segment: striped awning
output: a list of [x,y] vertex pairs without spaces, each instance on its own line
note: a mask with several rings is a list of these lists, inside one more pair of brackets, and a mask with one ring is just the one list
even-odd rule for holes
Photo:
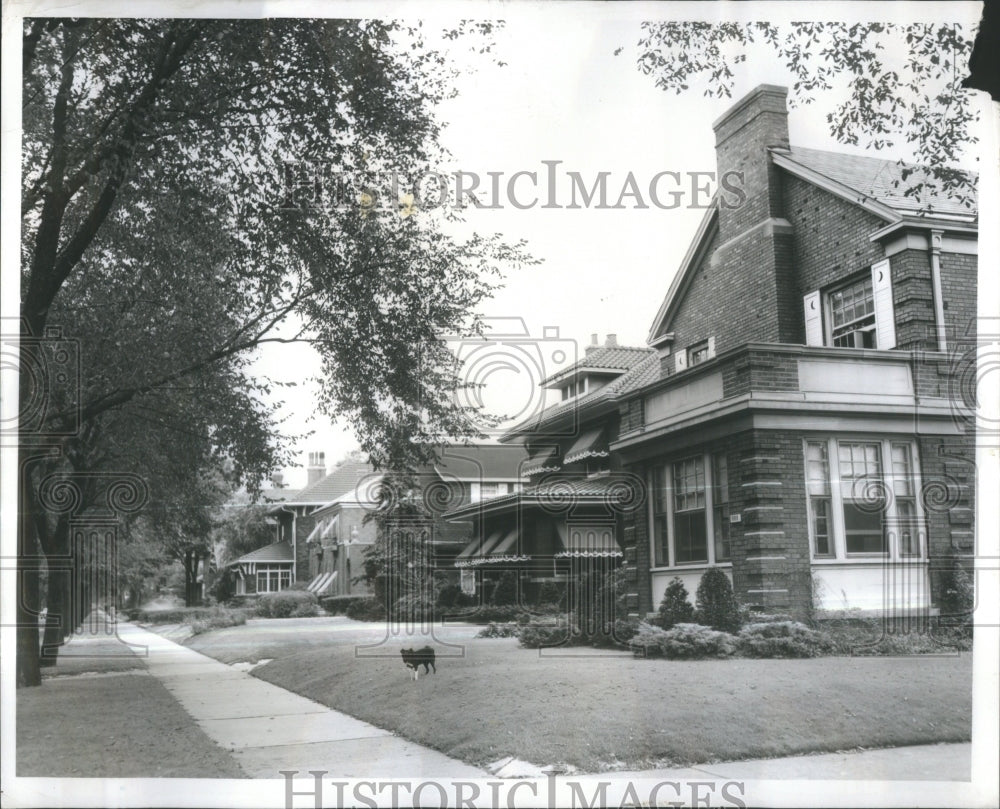
[[311,543],[317,539],[324,525],[324,521],[317,521],[317,522],[312,530],[306,539],[306,543]]
[[604,438],[604,431],[602,426],[585,432],[580,435],[564,456],[564,464],[570,464],[591,457],[607,457],[609,453]]
[[307,590],[317,595],[322,595],[331,587],[337,576],[337,572],[330,572],[317,575],[308,585]]
[[527,475],[532,475],[547,472],[558,471],[561,467],[555,459],[558,453],[558,448],[554,446],[548,446],[535,451],[525,463],[522,469],[522,474]]
[[623,554],[614,536],[614,527],[610,525],[562,525],[557,528],[564,547],[553,555],[558,558],[584,558],[607,557],[621,557]]
[[530,556],[516,553],[519,534],[518,529],[512,529],[504,535],[502,539],[487,552],[482,554],[479,560],[480,564],[522,561],[529,561]]
[[493,532],[487,538],[478,537],[474,539],[459,553],[454,562],[454,567],[466,567],[475,565],[480,563],[484,555],[494,546],[504,539],[504,532],[498,530]]

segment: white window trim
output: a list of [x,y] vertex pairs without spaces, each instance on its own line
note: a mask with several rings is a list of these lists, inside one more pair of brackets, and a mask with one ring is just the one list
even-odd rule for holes
[[[813,290],[803,296],[805,316],[806,345],[833,347],[833,323],[831,298],[833,293],[856,282],[864,276],[864,271],[860,270],[820,289]],[[888,350],[896,347],[895,316],[891,275],[891,265],[889,259],[882,259],[869,266],[867,270],[872,281],[876,350]]]
[[[809,502],[808,488],[804,486],[806,500],[807,529],[811,564],[816,565],[832,565],[916,561],[927,560],[928,525],[919,494],[922,489],[919,452],[915,442],[903,436],[876,436],[861,434],[840,433],[833,435],[808,436],[803,438],[803,482],[806,474],[807,444],[826,442],[830,491],[830,527],[833,556],[816,556],[814,529]],[[843,495],[840,478],[838,445],[839,441],[878,443],[882,485],[888,485],[893,494],[885,517],[890,527],[897,522],[897,516],[894,491],[891,487],[892,479],[891,444],[905,444],[909,450],[916,519],[920,528],[918,532],[919,554],[902,556],[899,552],[899,537],[897,532],[889,531],[888,553],[848,553],[846,549],[846,535],[843,512]]]
[[[682,455],[670,460],[661,460],[657,464],[664,467],[668,563],[664,565],[656,565],[657,553],[657,541],[655,519],[655,473],[651,468],[647,476],[647,491],[653,492],[653,496],[648,498],[647,509],[649,532],[650,572],[706,569],[710,567],[732,567],[732,560],[717,561],[715,551],[714,514],[715,510],[713,453],[706,452]],[[707,560],[669,564],[675,558],[673,470],[674,463],[686,460],[701,455],[705,473],[705,515]]]

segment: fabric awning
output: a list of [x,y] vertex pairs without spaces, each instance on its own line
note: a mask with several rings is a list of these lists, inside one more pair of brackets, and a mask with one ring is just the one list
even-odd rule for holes
[[613,526],[607,525],[571,525],[559,526],[558,532],[563,543],[563,549],[553,555],[558,558],[585,558],[608,557],[619,557],[624,556],[615,538]]
[[335,531],[339,523],[339,514],[332,516],[325,524],[323,529],[320,534],[320,541],[329,538]]
[[475,538],[459,553],[454,562],[454,566],[459,567],[464,567],[476,564],[486,551],[504,537],[502,531],[495,531],[488,536],[485,540],[480,536]]
[[308,585],[307,590],[317,595],[321,595],[327,591],[333,583],[337,576],[337,572],[328,572],[319,574]]
[[306,539],[306,543],[311,543],[316,540],[324,525],[324,521],[320,520],[316,524]]
[[530,475],[539,474],[545,472],[557,471],[561,468],[555,459],[558,453],[558,448],[554,446],[549,446],[535,451],[525,463],[522,469],[523,475]]
[[498,543],[490,550],[482,555],[480,562],[481,564],[504,562],[527,561],[531,558],[530,556],[516,553],[519,534],[518,529],[512,529],[506,533]]
[[607,457],[609,453],[606,446],[603,427],[598,427],[581,434],[564,456],[564,465],[591,457]]

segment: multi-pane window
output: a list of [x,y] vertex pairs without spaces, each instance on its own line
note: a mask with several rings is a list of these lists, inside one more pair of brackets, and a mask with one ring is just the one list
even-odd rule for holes
[[729,561],[731,557],[728,467],[726,454],[713,455],[712,479],[713,511],[713,526],[715,553],[715,561]]
[[705,510],[706,500],[704,462],[702,456],[696,456],[673,464],[674,550],[676,564],[708,561]]
[[809,516],[813,537],[813,552],[815,556],[830,556],[834,553],[831,538],[831,504],[830,481],[827,442],[808,442],[806,446],[806,487],[808,496]]
[[839,347],[874,348],[876,344],[876,333],[875,306],[872,279],[870,275],[830,292],[829,299],[833,345]]
[[885,508],[880,463],[880,445],[876,442],[838,442],[838,459],[847,554],[886,553],[886,540],[882,525]]
[[919,538],[920,532],[920,522],[917,515],[911,451],[910,444],[895,442],[889,447],[892,467],[892,490],[894,498],[896,514],[896,526],[900,555],[907,556],[919,555],[921,551]]
[[657,465],[653,470],[651,508],[655,565],[660,567],[680,565],[726,563],[731,560],[729,481],[727,459],[724,454],[714,455],[700,454],[676,461]]
[[256,573],[257,593],[277,592],[290,586],[291,582],[291,572],[288,568],[280,567],[258,567]]
[[669,564],[668,544],[668,534],[667,530],[668,520],[666,469],[661,465],[655,468],[653,478],[653,496],[652,500],[653,512],[653,527],[655,540],[655,565],[660,566],[665,566]]
[[805,441],[805,480],[813,558],[839,558],[885,556],[892,558],[921,556],[924,551],[922,517],[916,493],[917,488],[915,447],[912,442],[887,440],[827,439]]
[[701,363],[709,358],[709,344],[707,340],[688,348],[688,366],[690,367]]

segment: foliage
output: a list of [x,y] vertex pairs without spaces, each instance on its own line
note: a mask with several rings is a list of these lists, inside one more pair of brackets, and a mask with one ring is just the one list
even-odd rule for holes
[[204,617],[193,619],[190,623],[193,634],[198,635],[213,629],[244,625],[248,619],[244,610],[215,607]]
[[359,601],[370,597],[364,594],[354,594],[350,595],[326,596],[319,599],[320,606],[330,615],[340,615],[345,614],[350,605]]
[[945,563],[939,575],[939,602],[941,618],[955,623],[970,622],[975,600],[973,584],[957,552],[952,549],[945,558]]
[[538,591],[537,603],[541,605],[560,604],[564,602],[566,595],[566,586],[564,582],[559,581],[552,579],[546,579],[542,584]]
[[274,542],[274,527],[267,522],[266,505],[252,505],[242,497],[226,504],[221,510],[213,526],[211,537],[213,544],[218,550],[218,560],[221,565],[231,562],[250,552],[266,546]]
[[503,606],[515,604],[518,597],[517,574],[511,570],[504,570],[501,574],[493,590],[491,597],[491,604],[495,606]]
[[318,615],[318,598],[311,592],[286,589],[276,593],[262,594],[258,599],[255,606],[257,616],[269,618],[310,617]]
[[831,651],[832,643],[826,635],[810,628],[801,623],[792,621],[778,621],[767,623],[754,623],[743,627],[738,636],[738,649],[741,654],[748,657],[771,658],[804,658],[820,656]]
[[440,589],[438,593],[437,604],[438,607],[447,608],[457,607],[462,608],[471,606],[477,603],[475,597],[463,592],[460,585],[456,584],[446,583]]
[[234,571],[230,568],[224,568],[214,582],[211,593],[214,598],[219,602],[226,602],[233,598],[236,593],[236,576]]
[[491,622],[485,627],[479,630],[474,637],[479,638],[500,638],[517,637],[521,628],[519,624],[513,622],[499,623]]
[[680,577],[674,577],[669,583],[659,606],[657,622],[662,629],[669,629],[676,624],[691,622],[695,610],[690,602],[688,592]]
[[731,97],[736,69],[755,50],[775,53],[793,76],[791,103],[813,103],[817,93],[844,89],[843,101],[825,115],[831,134],[838,142],[882,152],[905,143],[926,172],[904,167],[902,193],[920,200],[938,188],[971,207],[975,194],[975,179],[953,166],[967,147],[977,141],[971,130],[975,119],[970,92],[960,85],[973,46],[974,30],[947,23],[885,23],[801,22],[778,26],[768,22],[722,23],[657,21],[642,23],[638,62],[639,70],[654,79],[657,87],[680,94],[697,81],[703,81],[705,96]]
[[922,625],[909,625],[905,622],[889,622],[882,619],[844,616],[820,621],[820,629],[830,641],[833,654],[857,656],[902,656],[918,654],[953,654],[957,651],[972,651],[972,638],[966,628],[942,625],[940,621],[931,620]]
[[532,618],[528,623],[520,625],[517,634],[520,645],[526,648],[537,648],[559,646],[567,643],[570,639],[570,625],[563,619],[549,616]]
[[667,631],[656,625],[643,621],[638,624],[636,632],[629,641],[629,647],[637,657],[649,658],[662,656],[662,650],[666,632]]
[[695,616],[698,621],[719,631],[734,633],[740,629],[740,611],[729,579],[721,569],[713,567],[706,570],[701,579],[696,594],[697,611]]
[[244,620],[233,619],[239,624],[245,623],[245,610],[233,609],[215,606],[213,607],[189,607],[173,609],[157,610],[129,609],[124,612],[130,620],[140,623],[155,624],[190,624],[194,621],[211,621],[213,617],[243,615]]
[[660,647],[663,656],[669,659],[729,658],[736,650],[736,639],[730,634],[697,624],[678,624],[669,630],[665,630]]
[[353,602],[347,606],[346,612],[346,616],[354,620],[363,621],[385,621],[387,616],[384,604],[380,599],[372,597],[367,597]]

